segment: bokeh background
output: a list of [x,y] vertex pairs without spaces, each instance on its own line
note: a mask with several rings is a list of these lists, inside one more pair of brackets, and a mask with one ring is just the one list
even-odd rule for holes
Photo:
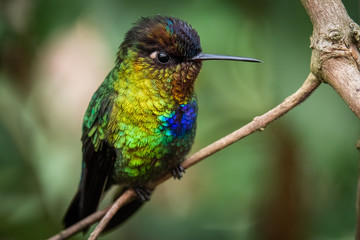
[[[263,60],[263,64],[206,61],[196,84],[199,103],[198,131],[192,153],[247,123],[276,105],[299,88],[309,72],[311,23],[300,1],[268,0],[151,1],[109,0],[104,1],[66,0],[0,0],[0,239],[10,240],[25,239],[45,239],[60,231],[62,217],[77,187],[80,173],[81,151],[80,139],[82,118],[91,96],[112,67],[117,49],[126,32],[139,17],[157,14],[172,15],[188,21],[200,34],[204,52],[254,57]],[[321,240],[325,239],[338,240],[353,239],[355,226],[355,209],[359,154],[354,147],[360,132],[359,120],[330,86],[323,84],[302,104],[261,132],[252,135],[215,154],[189,170],[181,181],[170,180],[157,188],[150,202],[120,228],[101,239],[256,239],[293,240],[312,239]],[[357,23],[360,19],[360,1],[343,0],[349,14]],[[84,239],[81,233],[71,239]],[[110,196],[103,201],[110,202]]]

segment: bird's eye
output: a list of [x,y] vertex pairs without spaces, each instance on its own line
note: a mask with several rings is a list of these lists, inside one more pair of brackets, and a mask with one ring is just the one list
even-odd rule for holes
[[166,64],[170,62],[170,55],[169,57],[168,53],[164,52],[158,52],[156,57],[158,62],[162,64]]

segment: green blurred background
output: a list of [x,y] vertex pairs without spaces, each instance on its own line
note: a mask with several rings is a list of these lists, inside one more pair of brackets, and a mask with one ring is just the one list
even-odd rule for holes
[[[147,1],[111,0],[102,1],[68,0],[61,1],[51,0],[0,0],[0,239],[10,240],[23,239],[44,239],[61,231],[61,219],[77,187],[80,173],[81,151],[80,135],[82,118],[91,96],[113,65],[115,54],[126,32],[139,17],[157,14],[172,15],[188,21],[199,32],[204,52],[254,57],[263,60],[263,64],[206,61],[196,84],[199,103],[198,131],[192,153],[240,127],[273,107],[299,88],[309,72],[311,23],[300,1],[274,0]],[[149,203],[119,229],[106,235],[102,239],[259,239],[289,240],[293,239],[340,240],[354,239],[356,194],[359,154],[354,147],[360,132],[359,120],[330,86],[323,84],[309,99],[261,132],[252,135],[214,155],[188,170],[182,181],[171,180],[158,187]],[[359,1],[348,0],[344,3],[350,15],[357,23],[360,19]],[[72,239],[84,239],[80,234]],[[104,202],[112,201],[110,196]]]

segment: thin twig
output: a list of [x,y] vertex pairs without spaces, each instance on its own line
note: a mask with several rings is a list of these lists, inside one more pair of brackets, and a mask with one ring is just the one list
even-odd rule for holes
[[[182,166],[186,169],[224,148],[241,139],[257,131],[262,131],[269,124],[282,116],[302,102],[322,83],[311,73],[309,75],[301,87],[293,94],[287,98],[280,104],[263,115],[256,117],[251,122],[237,130],[202,149],[189,157],[183,162]],[[95,240],[103,230],[110,219],[116,213],[119,208],[131,200],[135,195],[134,190],[129,189],[123,193],[111,207],[109,212],[94,230],[89,239]],[[92,217],[96,214],[93,214],[78,223],[63,231],[59,234],[51,238],[51,240],[55,240],[64,239],[79,232],[83,228],[99,220],[99,218]],[[165,175],[160,179],[154,182],[150,183],[149,187],[153,188],[171,177],[171,173]],[[102,209],[100,217],[105,215],[104,209],[103,211]],[[83,223],[86,219],[88,224],[85,226]],[[67,235],[62,234],[66,231]]]
[[90,235],[89,240],[93,240],[97,239],[100,234],[105,228],[109,222],[119,209],[126,204],[137,197],[135,191],[131,190],[127,190],[115,201],[96,227]]
[[[239,129],[216,141],[208,146],[203,148],[197,152],[186,159],[182,164],[183,168],[186,169],[224,148],[245,137],[259,130],[262,131],[269,124],[279,118],[286,113],[302,102],[319,86],[321,82],[316,78],[316,76],[310,73],[300,89],[287,98],[281,103],[274,108],[270,110],[264,114],[260,116],[255,117],[251,122],[245,125]],[[153,187],[165,181],[172,176],[170,173],[150,185]]]
[[95,212],[92,214],[73,225],[63,230],[59,233],[48,239],[49,240],[61,240],[66,239],[75,234],[81,231],[81,230],[102,219],[103,217],[107,212],[110,208],[110,206],[100,211]]

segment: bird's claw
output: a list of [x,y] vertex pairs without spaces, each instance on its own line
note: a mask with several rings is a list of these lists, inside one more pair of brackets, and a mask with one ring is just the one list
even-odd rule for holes
[[181,179],[183,175],[184,172],[185,174],[185,169],[180,165],[176,166],[173,170],[172,168],[172,174],[175,180],[176,179]]
[[134,191],[135,191],[138,197],[142,202],[149,201],[150,199],[150,197],[152,193],[152,191],[146,188],[140,187],[134,187]]

